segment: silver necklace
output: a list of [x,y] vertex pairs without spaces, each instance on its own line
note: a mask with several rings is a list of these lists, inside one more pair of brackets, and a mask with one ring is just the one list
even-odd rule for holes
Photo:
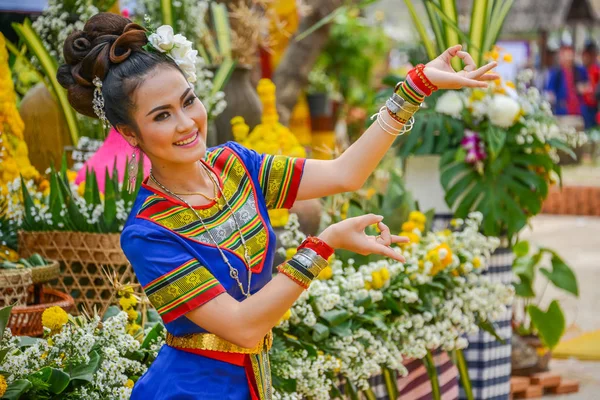
[[[156,179],[151,169],[150,173],[150,177],[154,183],[167,193],[185,204],[195,215],[202,225],[204,229],[208,234],[210,238],[217,248],[223,260],[228,267],[230,272],[230,277],[235,280],[242,294],[246,297],[250,297],[250,293],[252,273],[249,254],[245,239],[242,233],[236,217],[227,199],[223,194],[221,187],[220,187],[208,170],[207,172],[210,178],[217,187],[227,206],[231,214],[241,239],[242,244],[244,251],[244,256],[248,269],[248,287],[245,293],[242,283],[239,278],[239,272],[230,262],[202,218],[194,208],[185,200],[164,186]],[[208,169],[202,162],[201,164],[203,168]]]

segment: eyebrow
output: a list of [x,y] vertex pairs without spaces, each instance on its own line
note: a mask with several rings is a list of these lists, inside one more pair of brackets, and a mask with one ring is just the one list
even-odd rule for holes
[[[147,116],[157,111],[166,109],[170,108],[170,105],[162,105],[157,107],[156,107],[150,111],[147,115]],[[180,98],[180,101],[182,101],[189,92],[191,89],[191,87],[188,87],[184,92]]]

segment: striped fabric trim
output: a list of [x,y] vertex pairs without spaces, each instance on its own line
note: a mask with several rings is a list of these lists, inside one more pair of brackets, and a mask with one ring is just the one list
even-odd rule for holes
[[[258,200],[256,188],[241,158],[231,148],[221,147],[207,154],[206,161],[220,176],[223,183],[223,195],[235,213],[249,250],[251,269],[255,272],[261,272],[264,265],[265,254],[269,246],[269,237],[267,227],[263,217],[258,210]],[[199,221],[194,212],[180,204],[176,204],[159,196],[149,196],[158,197],[157,201],[147,200],[138,212],[138,217],[152,221],[181,236],[209,246],[214,245],[204,226],[211,231],[219,230],[219,246],[232,252],[244,262],[244,250],[238,230],[230,222],[230,210],[225,204],[225,199],[221,197],[215,205],[205,208],[197,208],[196,211],[204,221],[204,225]]]
[[405,80],[399,87],[398,94],[408,101],[414,104],[421,104],[425,98],[412,88],[410,84]]
[[260,169],[259,176],[261,186],[266,203],[269,209],[291,208],[295,200],[302,175],[305,162],[305,159],[294,158],[283,156],[265,155]]
[[162,317],[165,323],[169,323],[180,316],[212,299],[217,295],[224,292],[224,288],[214,276],[203,266],[196,259],[192,259],[144,286],[144,290],[150,301]]

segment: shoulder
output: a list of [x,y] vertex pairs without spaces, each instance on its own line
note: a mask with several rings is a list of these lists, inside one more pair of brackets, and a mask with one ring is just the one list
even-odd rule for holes
[[250,172],[256,171],[260,166],[263,160],[264,156],[253,150],[249,149],[238,143],[230,141],[221,145],[207,149],[206,157],[206,161],[213,166],[219,169],[225,168],[223,167],[234,159],[242,163]]

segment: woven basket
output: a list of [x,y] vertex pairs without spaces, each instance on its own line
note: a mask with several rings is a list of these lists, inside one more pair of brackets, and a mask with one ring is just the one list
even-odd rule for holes
[[0,306],[3,307],[13,304],[22,305],[26,304],[28,292],[28,288],[32,283],[32,278],[31,269],[27,268],[21,268],[19,269],[0,269]]
[[28,257],[34,253],[38,253],[47,259],[57,260],[60,264],[60,277],[56,280],[49,283],[51,287],[64,291],[73,297],[76,308],[73,313],[78,313],[83,307],[91,312],[95,306],[101,316],[115,300],[114,292],[112,284],[103,272],[103,268],[107,269],[111,274],[115,271],[121,283],[129,282],[136,283],[135,275],[120,246],[120,234],[106,234],[52,231],[48,232],[31,232],[19,231],[19,247],[24,257]]
[[39,284],[48,282],[58,278],[60,275],[60,266],[57,261],[53,261],[47,265],[43,266],[38,266],[31,268],[31,272],[33,284]]
[[[43,312],[48,308],[54,306],[59,306],[68,312],[74,307],[74,301],[72,297],[59,291],[47,288],[43,288],[42,304],[18,306],[13,307],[8,323],[8,327],[10,328],[13,335],[26,336],[39,336],[43,334],[42,317]],[[29,296],[33,296],[33,291],[29,291]]]

